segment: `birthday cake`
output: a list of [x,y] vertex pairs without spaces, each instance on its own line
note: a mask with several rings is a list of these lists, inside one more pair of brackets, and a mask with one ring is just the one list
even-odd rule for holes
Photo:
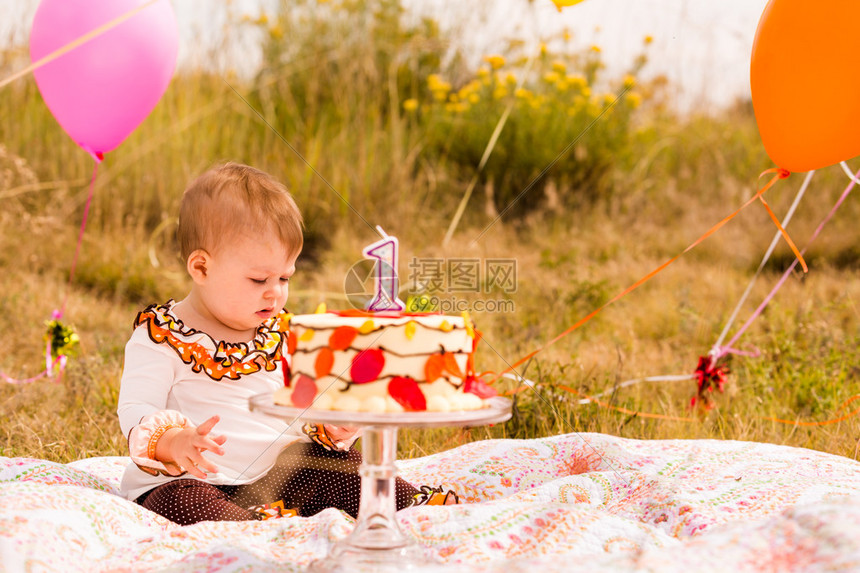
[[496,395],[496,391],[474,375],[473,356],[479,337],[468,315],[455,316],[427,313],[344,311],[291,316],[288,343],[289,364],[285,364],[285,386],[275,393],[274,403],[302,408],[379,413],[387,412],[424,411],[443,412],[482,409],[485,399]]

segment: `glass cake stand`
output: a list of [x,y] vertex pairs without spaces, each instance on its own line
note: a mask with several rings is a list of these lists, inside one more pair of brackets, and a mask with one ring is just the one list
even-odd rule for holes
[[420,545],[403,533],[395,519],[396,507],[395,490],[397,435],[398,428],[422,428],[452,426],[476,426],[507,421],[511,416],[511,400],[500,397],[488,399],[483,409],[458,412],[420,412],[386,413],[347,412],[296,408],[274,404],[271,392],[252,397],[249,402],[250,410],[285,420],[291,423],[306,422],[362,427],[362,462],[359,469],[361,484],[359,510],[354,529],[348,536],[334,545],[327,557],[311,563],[309,571],[323,573],[365,571],[377,572],[408,571],[435,568],[439,565],[426,558]]

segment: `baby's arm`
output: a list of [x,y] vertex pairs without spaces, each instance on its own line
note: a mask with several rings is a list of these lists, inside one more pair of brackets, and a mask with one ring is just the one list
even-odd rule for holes
[[149,340],[145,327],[138,327],[125,349],[125,360],[118,402],[118,414],[121,427],[129,442],[129,454],[140,469],[151,474],[163,473],[175,476],[187,471],[192,475],[205,479],[206,475],[191,462],[194,462],[206,471],[217,471],[216,467],[202,457],[201,452],[208,450],[220,455],[224,452],[220,447],[225,441],[224,436],[209,436],[210,432],[218,419],[214,416],[196,428],[181,412],[167,409],[167,400],[175,379],[174,367],[178,359],[157,346]]

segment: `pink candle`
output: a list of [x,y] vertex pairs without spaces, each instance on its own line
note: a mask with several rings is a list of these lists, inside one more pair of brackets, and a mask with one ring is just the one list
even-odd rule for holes
[[405,305],[398,297],[398,282],[397,269],[399,244],[397,238],[386,234],[378,225],[377,230],[383,235],[382,239],[364,248],[363,255],[367,258],[375,260],[375,295],[368,305],[366,310],[373,311],[381,311],[390,310],[399,311],[404,309]]

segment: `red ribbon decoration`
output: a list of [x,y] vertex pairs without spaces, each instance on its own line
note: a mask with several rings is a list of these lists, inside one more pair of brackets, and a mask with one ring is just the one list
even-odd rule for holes
[[717,360],[710,355],[700,356],[698,364],[694,374],[697,383],[698,389],[697,395],[691,399],[690,408],[695,407],[697,403],[706,410],[712,409],[714,405],[709,395],[716,389],[720,392],[723,393],[729,370],[726,366],[717,364]]

